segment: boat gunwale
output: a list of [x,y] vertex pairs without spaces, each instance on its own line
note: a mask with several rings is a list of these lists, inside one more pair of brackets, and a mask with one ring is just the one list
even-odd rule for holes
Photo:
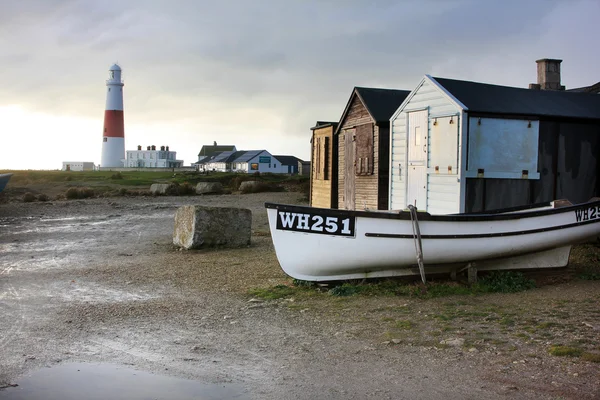
[[[538,210],[534,210],[536,207],[547,207],[551,206],[551,202],[540,203],[525,206],[494,210],[487,213],[453,214],[443,215],[435,215],[425,212],[418,212],[418,221],[491,221],[518,220],[549,215],[557,215],[591,207],[600,206],[600,200],[577,204],[556,208],[546,208]],[[300,212],[301,211],[312,214],[334,216],[349,216],[379,219],[410,220],[410,212],[404,210],[397,212],[386,210],[371,211],[351,210],[333,209],[296,205],[282,204],[266,202],[264,206],[268,209],[276,209],[282,211]],[[516,213],[514,212],[521,210],[532,210]]]

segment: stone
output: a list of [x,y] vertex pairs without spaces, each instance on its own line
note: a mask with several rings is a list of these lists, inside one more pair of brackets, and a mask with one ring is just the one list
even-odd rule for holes
[[150,188],[150,192],[153,194],[166,194],[169,189],[174,185],[170,183],[165,183],[167,184],[152,184]]
[[252,189],[260,185],[261,182],[259,181],[245,181],[240,184],[239,190],[243,192],[246,191],[252,191]]
[[252,214],[249,209],[222,207],[190,206],[183,206],[176,210],[173,237],[173,244],[185,249],[197,249],[209,247],[219,247],[236,248],[250,245],[251,239],[251,232]]
[[466,341],[462,338],[457,338],[455,339],[451,339],[443,340],[439,343],[441,344],[456,347],[463,346],[465,342]]
[[219,182],[200,182],[196,184],[196,189],[195,189],[197,194],[217,194],[222,193],[223,189],[223,185]]

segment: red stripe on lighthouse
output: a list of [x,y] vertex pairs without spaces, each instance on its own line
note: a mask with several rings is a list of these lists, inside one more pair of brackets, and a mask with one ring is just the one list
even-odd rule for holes
[[104,125],[104,130],[103,137],[115,137],[124,138],[124,119],[122,110],[105,110]]

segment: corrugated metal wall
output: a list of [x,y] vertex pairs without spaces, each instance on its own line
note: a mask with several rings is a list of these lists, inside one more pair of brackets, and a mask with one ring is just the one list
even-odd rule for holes
[[567,199],[574,203],[584,202],[595,196],[600,196],[600,123],[553,121],[541,121],[539,128],[538,167],[540,179],[536,180],[514,179],[499,179],[467,178],[466,212],[477,212],[549,201],[557,199]]

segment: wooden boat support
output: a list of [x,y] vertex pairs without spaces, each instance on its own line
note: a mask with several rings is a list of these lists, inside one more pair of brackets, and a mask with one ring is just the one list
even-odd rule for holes
[[423,260],[422,244],[420,231],[418,223],[417,209],[413,205],[409,205],[408,208],[411,216],[411,220],[415,245],[416,255],[417,260],[421,277],[423,283],[426,283],[426,279]]
[[312,281],[326,281],[412,275],[420,275],[425,280],[424,264],[428,274],[450,273],[468,268],[472,279],[476,279],[476,271],[512,269],[564,267],[568,262],[571,245],[600,235],[600,200],[594,199],[586,203],[559,207],[559,201],[482,213],[443,215],[432,215],[425,212],[399,211],[361,211],[330,209],[267,203],[266,205],[274,247],[281,267],[289,275],[297,279]]

